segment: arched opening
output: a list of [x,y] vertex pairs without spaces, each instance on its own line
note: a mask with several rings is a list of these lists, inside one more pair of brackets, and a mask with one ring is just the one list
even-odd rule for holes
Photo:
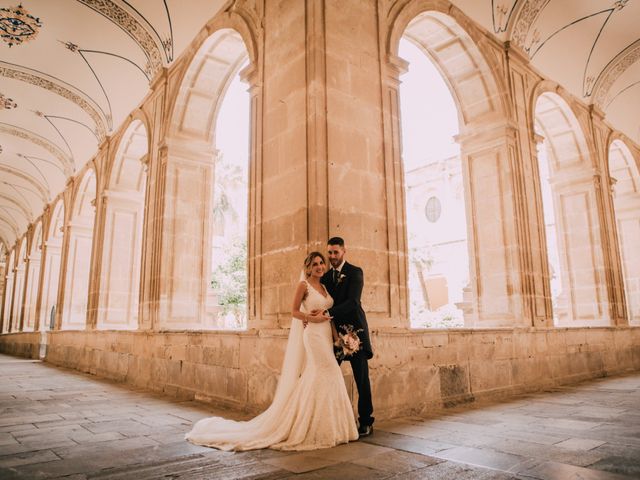
[[[245,328],[247,319],[247,242],[249,157],[250,103],[246,85],[239,83],[247,69],[249,54],[241,35],[233,29],[223,29],[215,32],[205,41],[194,57],[185,74],[173,112],[169,140],[167,177],[176,179],[167,186],[167,195],[171,200],[165,210],[167,216],[173,219],[172,231],[167,238],[168,252],[172,252],[167,265],[168,275],[173,279],[171,293],[168,297],[167,315],[160,315],[164,328]],[[182,249],[188,250],[188,255],[172,254]],[[188,204],[180,200],[189,198]]]
[[107,188],[103,195],[103,203],[105,211],[105,223],[99,307],[97,325],[98,329],[135,329],[138,325],[142,239],[146,182],[146,165],[148,150],[148,136],[144,124],[138,119],[131,123],[120,142],[111,172]]
[[409,273],[410,318],[412,327],[460,327],[464,325],[463,311],[459,306],[463,301],[463,293],[469,282],[469,266],[464,188],[459,145],[453,140],[458,133],[458,115],[454,100],[440,73],[424,51],[404,37],[400,44],[399,55],[408,62],[408,72],[402,76],[400,91],[402,123],[403,155]]
[[217,151],[214,170],[214,182],[211,208],[212,212],[211,269],[209,287],[207,291],[207,323],[213,324],[217,328],[230,329],[245,328],[247,323],[247,240],[248,218],[249,116],[249,96],[245,85],[241,81],[237,72],[231,80],[223,98],[216,123],[215,147]]
[[40,279],[41,257],[42,235],[42,223],[39,221],[35,228],[29,252],[27,278],[27,283],[25,295],[24,318],[23,329],[26,331],[33,331],[36,323],[36,308],[37,296]]
[[9,255],[6,267],[7,273],[5,287],[5,294],[3,312],[3,329],[2,333],[10,332],[12,321],[11,309],[13,296],[13,289],[15,266],[14,267],[15,259],[15,247]]
[[614,140],[609,147],[609,172],[613,186],[614,206],[623,271],[625,289],[629,322],[633,324],[640,324],[640,248],[637,248],[640,244],[640,176],[637,165],[627,146],[620,140]]
[[80,182],[75,195],[72,212],[68,227],[68,250],[61,329],[84,329],[86,325],[89,282],[95,214],[96,180],[94,170],[88,170]]
[[398,38],[398,53],[402,60],[395,61],[402,70],[404,61],[408,62],[408,72],[401,76],[400,94],[404,199],[405,210],[410,324],[414,327],[452,327],[512,324],[516,312],[512,297],[513,274],[507,226],[513,219],[505,198],[511,194],[503,184],[501,168],[508,167],[507,143],[504,127],[506,120],[498,83],[478,45],[454,17],[439,11],[420,11],[420,2],[412,2],[398,14],[398,25],[407,24],[399,37],[395,29],[391,39]]
[[63,237],[64,215],[64,203],[60,198],[53,208],[44,245],[43,265],[44,271],[42,290],[42,295],[39,326],[41,331],[54,329],[55,315],[59,287],[59,283],[61,259],[61,252]]
[[11,318],[11,331],[17,331],[21,330],[21,326],[20,322],[24,297],[24,284],[26,268],[26,237],[24,237],[20,243],[19,252],[16,261],[16,267],[14,279],[14,297],[12,301]]
[[552,299],[554,321],[556,325],[606,324],[604,302],[606,302],[606,293],[599,279],[604,279],[599,254],[599,227],[596,198],[593,183],[593,172],[584,136],[575,116],[564,99],[555,93],[545,92],[538,97],[535,104],[535,129],[538,135],[538,163],[544,215],[549,277]]

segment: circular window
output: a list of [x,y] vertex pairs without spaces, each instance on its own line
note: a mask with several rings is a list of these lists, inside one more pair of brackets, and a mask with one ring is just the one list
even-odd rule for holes
[[434,223],[438,221],[441,215],[442,206],[440,201],[437,197],[433,196],[427,200],[425,207],[425,213],[426,217],[429,222]]

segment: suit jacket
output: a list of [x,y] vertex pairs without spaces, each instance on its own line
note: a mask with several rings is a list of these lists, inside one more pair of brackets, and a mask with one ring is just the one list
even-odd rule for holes
[[373,357],[373,353],[370,340],[368,326],[365,313],[361,305],[361,298],[364,282],[362,269],[346,262],[345,263],[340,273],[340,278],[335,285],[333,281],[333,274],[332,270],[327,271],[323,276],[321,280],[334,300],[334,305],[328,311],[330,316],[332,316],[337,329],[341,332],[340,325],[352,325],[354,330],[363,330],[357,334],[361,341],[361,348],[369,360]]

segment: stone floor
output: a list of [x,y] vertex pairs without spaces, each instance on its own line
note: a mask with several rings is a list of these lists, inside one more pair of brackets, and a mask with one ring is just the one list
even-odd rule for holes
[[535,395],[522,396],[500,404],[479,404],[451,409],[431,418],[409,417],[378,423],[373,435],[365,440],[331,449],[302,453],[286,453],[267,450],[239,453],[222,452],[189,444],[182,439],[192,422],[215,412],[210,407],[194,402],[178,402],[147,392],[35,361],[0,355],[0,478],[4,480],[53,478],[82,479],[326,479],[563,479],[619,479],[640,478],[640,374],[602,379]]

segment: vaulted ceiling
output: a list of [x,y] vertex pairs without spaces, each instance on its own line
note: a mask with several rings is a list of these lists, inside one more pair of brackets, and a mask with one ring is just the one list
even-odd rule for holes
[[[37,0],[0,1],[0,242],[10,247],[55,196],[64,189],[66,180],[94,156],[102,140],[114,131],[149,91],[149,84],[157,72],[177,58],[199,30],[225,4],[224,0]],[[539,71],[562,85],[578,98],[603,110],[610,124],[640,144],[640,1],[626,0],[453,0],[454,4],[501,41],[510,41],[524,50]]]

